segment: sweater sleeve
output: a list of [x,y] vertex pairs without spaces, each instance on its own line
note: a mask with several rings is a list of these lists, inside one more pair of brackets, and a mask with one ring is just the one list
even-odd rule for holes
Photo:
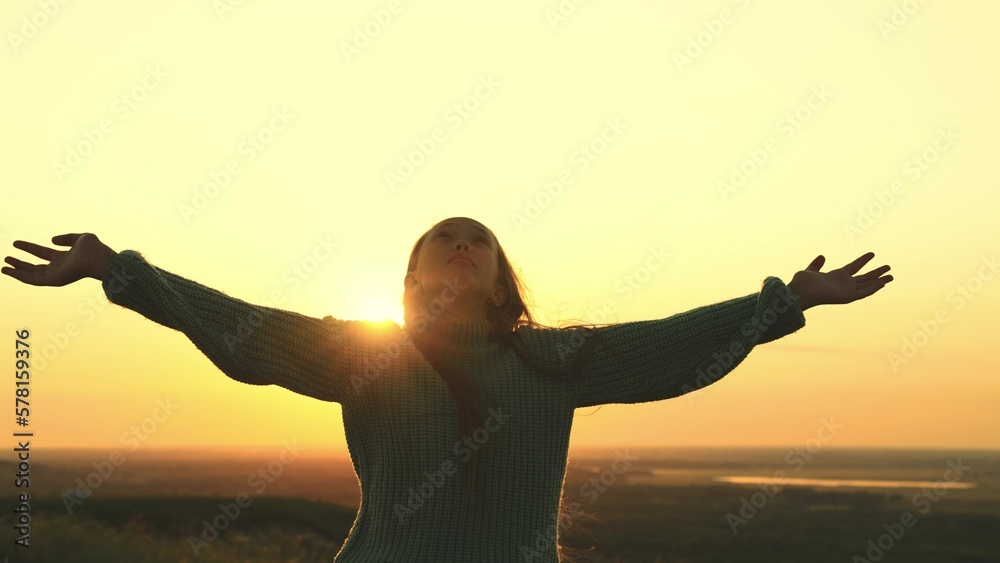
[[531,331],[536,348],[564,369],[582,358],[570,383],[576,408],[612,403],[640,403],[673,398],[705,387],[721,378],[742,362],[754,346],[774,340],[797,330],[805,325],[804,316],[796,298],[778,277],[766,277],[761,292],[697,308],[662,319],[621,323],[594,328],[591,334],[581,330]]
[[137,312],[155,322],[181,332],[223,372],[232,379],[252,385],[277,385],[295,392],[322,400],[341,403],[350,396],[350,381],[364,352],[359,346],[366,321],[339,320],[329,316],[319,319],[284,310],[254,305],[153,266],[138,252],[124,249],[114,257],[102,282],[102,286],[109,301]]

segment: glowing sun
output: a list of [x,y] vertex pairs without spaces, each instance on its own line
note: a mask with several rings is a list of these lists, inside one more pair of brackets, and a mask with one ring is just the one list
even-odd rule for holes
[[360,304],[360,319],[378,322],[386,320],[390,320],[401,326],[404,323],[402,305],[391,298],[387,296],[374,296],[366,299]]

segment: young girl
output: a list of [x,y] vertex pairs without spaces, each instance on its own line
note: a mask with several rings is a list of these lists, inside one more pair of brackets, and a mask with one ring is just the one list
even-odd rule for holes
[[871,295],[892,280],[888,265],[854,276],[875,255],[871,252],[836,270],[821,274],[822,255],[785,285],[778,277],[766,277],[759,292],[658,319],[597,326],[547,327],[535,322],[522,299],[522,287],[496,237],[481,222],[455,216],[437,224],[415,241],[404,279],[404,324],[313,317],[248,303],[151,265],[135,250],[115,252],[90,233],[57,235],[51,242],[72,248],[64,252],[18,240],[14,246],[50,262],[36,266],[8,256],[2,273],[34,286],[63,286],[85,277],[100,279],[108,300],[183,333],[228,377],[252,385],[274,384],[304,395],[341,404],[349,452],[361,486],[362,501],[350,534],[335,558],[336,563],[379,561],[559,561],[559,529],[580,512],[559,510],[574,409],[610,403],[638,403],[668,399],[705,387],[732,371],[754,347],[799,330],[805,323],[803,311],[816,305],[849,303]]

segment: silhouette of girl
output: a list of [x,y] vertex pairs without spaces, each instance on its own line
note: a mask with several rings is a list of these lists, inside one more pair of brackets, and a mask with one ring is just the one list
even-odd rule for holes
[[825,258],[820,255],[786,284],[776,277],[766,277],[759,292],[655,320],[555,328],[536,323],[522,298],[522,287],[495,235],[480,222],[454,216],[431,227],[414,244],[404,279],[404,324],[311,317],[288,311],[250,304],[151,265],[135,250],[114,251],[90,233],[58,235],[51,242],[70,249],[62,251],[19,240],[12,245],[49,262],[36,265],[8,256],[1,272],[32,286],[63,286],[88,276],[100,280],[108,300],[183,333],[228,377],[251,385],[278,385],[294,392],[341,405],[349,452],[361,486],[362,501],[350,534],[333,561],[529,561],[556,562],[568,555],[558,532],[581,513],[563,507],[561,497],[574,409],[611,403],[631,404],[669,399],[705,387],[732,371],[754,347],[792,333],[805,325],[803,311],[816,305],[849,303],[870,296],[892,280],[888,265],[855,276],[874,256],[869,252],[837,270],[820,273]]

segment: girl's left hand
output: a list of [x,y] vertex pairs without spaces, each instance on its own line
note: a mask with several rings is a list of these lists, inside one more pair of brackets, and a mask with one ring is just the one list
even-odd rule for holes
[[875,256],[873,252],[868,252],[845,266],[825,273],[819,271],[826,259],[821,255],[816,257],[805,270],[796,273],[788,285],[789,289],[798,297],[803,309],[813,306],[827,304],[846,304],[869,296],[876,292],[893,280],[892,276],[881,276],[891,268],[887,264],[859,276],[854,275]]

